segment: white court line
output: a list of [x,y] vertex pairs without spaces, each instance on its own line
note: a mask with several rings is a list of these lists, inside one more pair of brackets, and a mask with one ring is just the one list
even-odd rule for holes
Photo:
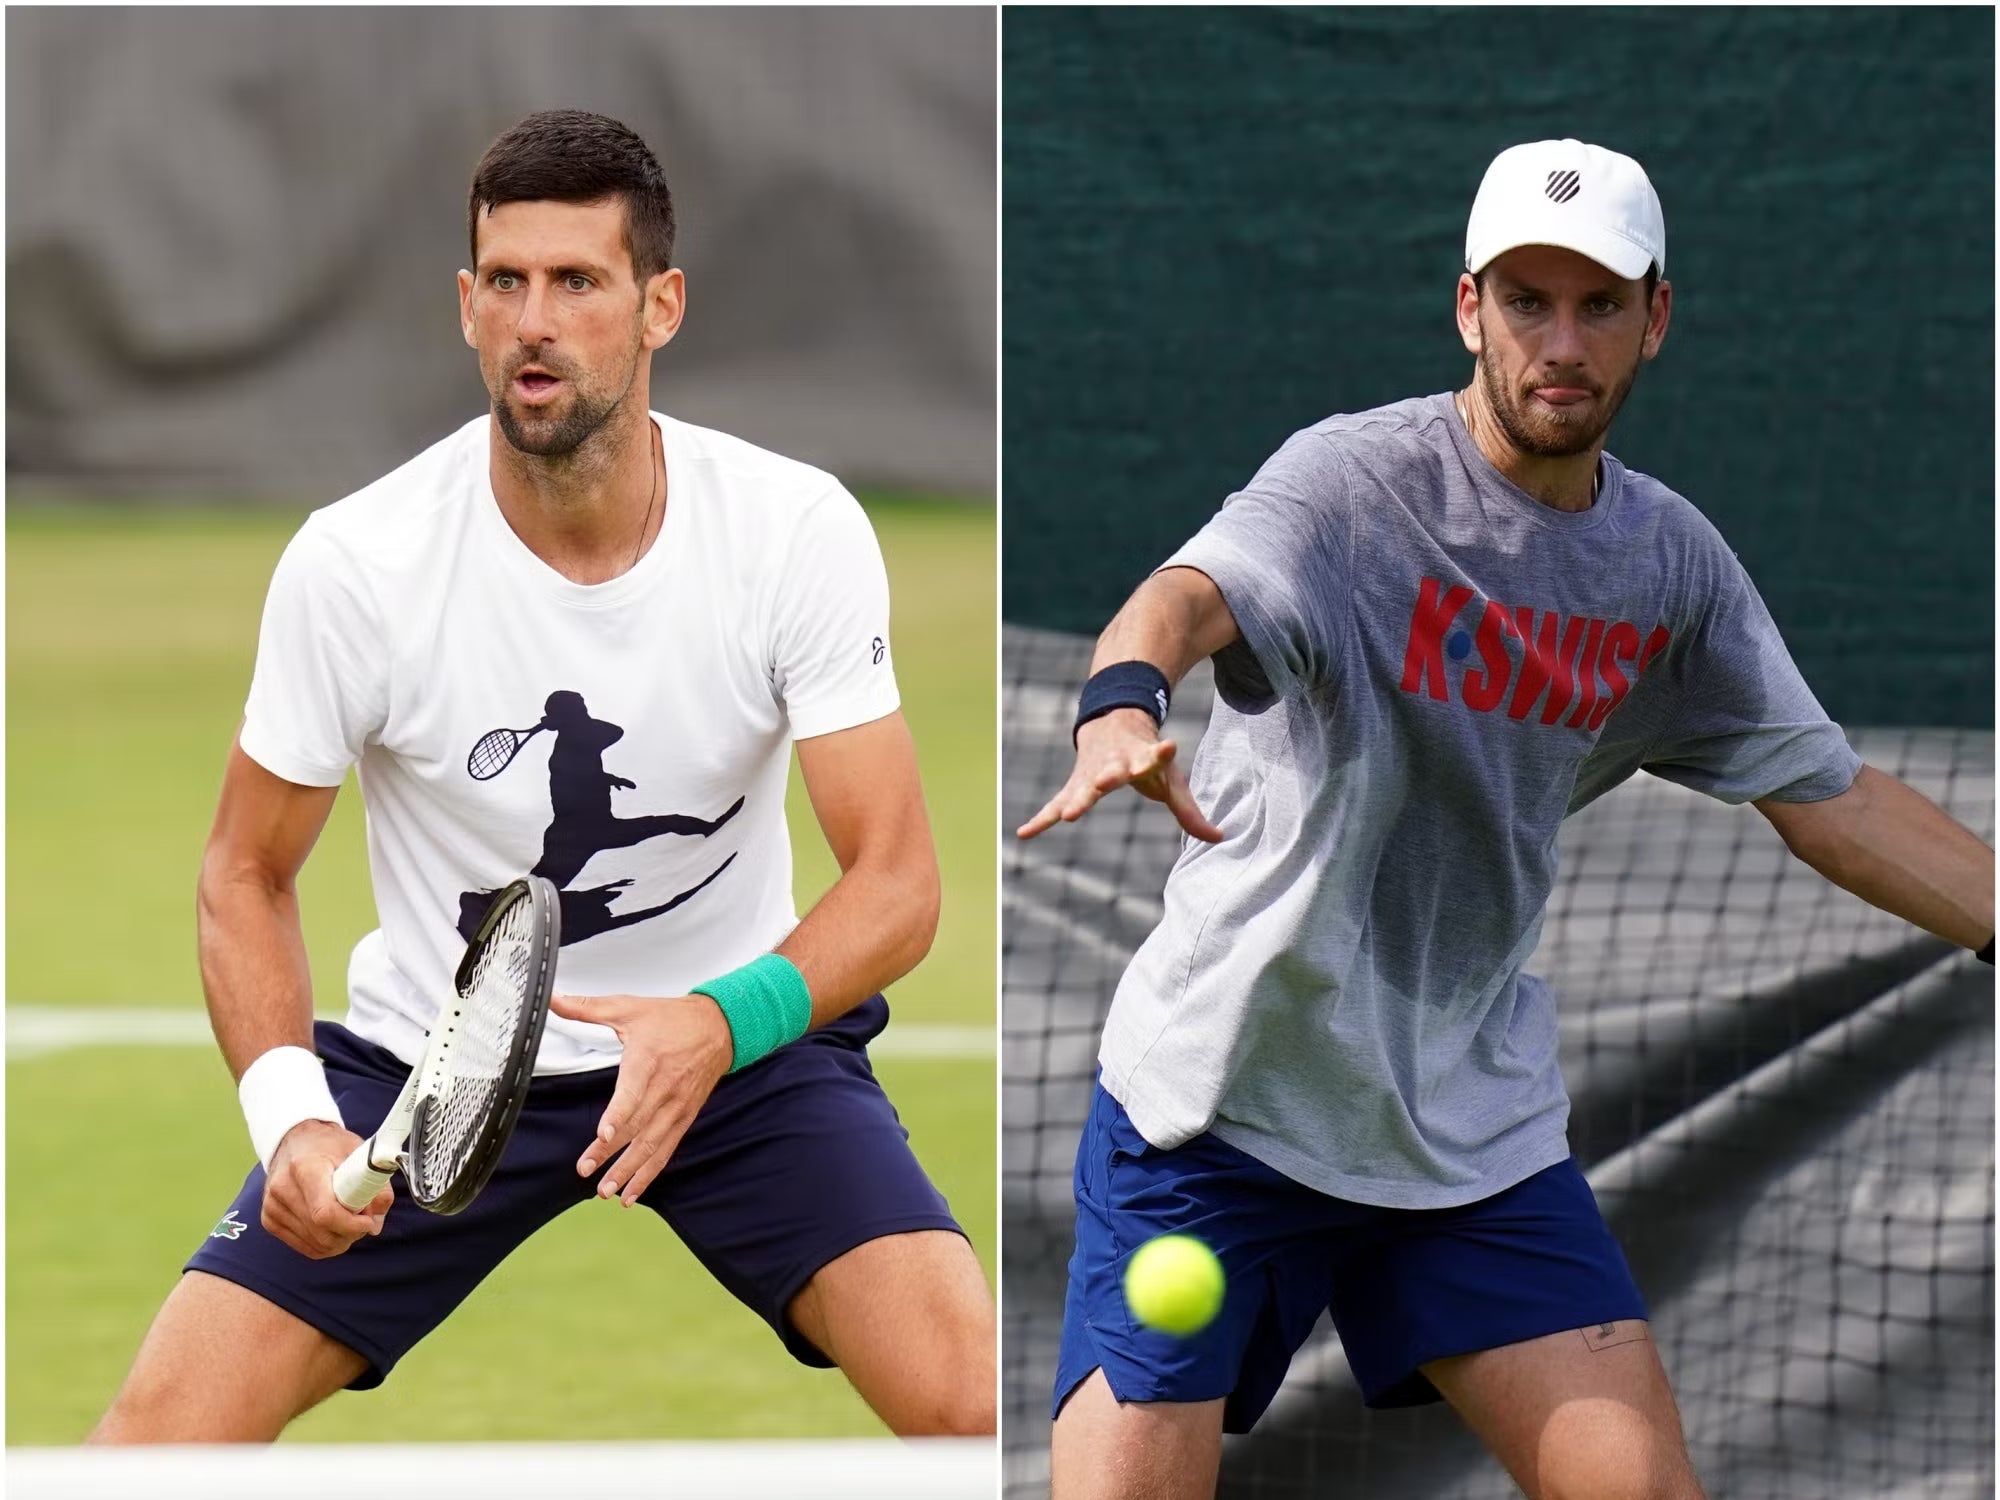
[[996,1493],[998,1447],[990,1437],[752,1442],[436,1444],[382,1446],[301,1444],[116,1448],[9,1448],[5,1461],[6,1493],[21,1500],[205,1500],[215,1497],[284,1495],[295,1500],[333,1500],[353,1494],[357,1460],[371,1473],[394,1475],[397,1490],[415,1494],[478,1495],[487,1500],[539,1500],[552,1495],[589,1495],[605,1500],[650,1500],[668,1493],[685,1500],[947,1500],[978,1500]]
[[[215,1046],[206,1012],[181,1008],[15,1005],[5,1007],[6,1053],[9,1060],[22,1060],[76,1048],[103,1046]],[[871,1056],[945,1060],[994,1057],[997,1039],[991,1027],[893,1022],[869,1047]],[[341,1020],[338,1014],[319,1019]]]

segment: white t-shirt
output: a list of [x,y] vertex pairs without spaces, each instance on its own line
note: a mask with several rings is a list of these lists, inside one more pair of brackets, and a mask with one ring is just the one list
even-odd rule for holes
[[[791,743],[877,720],[900,706],[888,649],[888,585],[876,539],[861,507],[832,476],[730,437],[653,413],[666,454],[666,502],[660,535],[633,569],[601,585],[571,583],[530,552],[504,520],[489,484],[489,417],[479,418],[374,484],[311,515],[284,552],[269,590],[241,739],[245,753],[276,775],[299,785],[337,786],[358,762],[379,927],[356,945],[348,970],[349,1028],[412,1063],[490,893],[529,871],[547,875],[563,895],[558,993],[676,995],[767,952],[796,925],[784,800]],[[550,1017],[536,1071],[553,1074],[615,1065],[620,1049],[611,1030]],[[493,729],[533,730],[504,767],[478,780],[467,767],[472,747]]]

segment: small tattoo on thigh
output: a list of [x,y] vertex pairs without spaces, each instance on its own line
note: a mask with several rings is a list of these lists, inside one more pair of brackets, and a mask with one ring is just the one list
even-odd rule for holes
[[1647,1324],[1638,1320],[1604,1323],[1580,1330],[1588,1348],[1595,1352],[1625,1344],[1644,1341],[1647,1337]]

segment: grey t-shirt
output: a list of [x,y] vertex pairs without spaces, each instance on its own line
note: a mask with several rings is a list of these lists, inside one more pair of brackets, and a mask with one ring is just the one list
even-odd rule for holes
[[1165,888],[1165,915],[1121,979],[1100,1048],[1103,1082],[1149,1142],[1168,1148],[1208,1130],[1303,1184],[1355,1202],[1414,1208],[1451,1206],[1489,1196],[1566,1157],[1568,1103],[1558,1068],[1556,1009],[1547,985],[1520,970],[1539,938],[1562,820],[1641,768],[1728,802],[1825,799],[1847,790],[1861,764],[1801,679],[1751,582],[1719,533],[1682,497],[1604,455],[1600,496],[1586,512],[1555,512],[1510,483],[1475,449],[1446,394],[1327,420],[1294,436],[1166,566],[1196,567],[1219,585],[1243,638],[1216,656],[1216,706],[1189,775],[1197,802],[1228,836],[1217,846],[1187,840]]

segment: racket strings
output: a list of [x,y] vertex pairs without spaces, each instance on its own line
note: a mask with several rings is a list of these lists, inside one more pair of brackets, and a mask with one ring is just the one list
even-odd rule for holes
[[429,1108],[423,1111],[421,1149],[413,1154],[422,1179],[415,1185],[420,1197],[435,1198],[455,1179],[481,1137],[502,1096],[502,1080],[522,1026],[527,1023],[534,967],[535,910],[532,902],[523,898],[511,904],[479,953],[460,1002],[457,1031]]

